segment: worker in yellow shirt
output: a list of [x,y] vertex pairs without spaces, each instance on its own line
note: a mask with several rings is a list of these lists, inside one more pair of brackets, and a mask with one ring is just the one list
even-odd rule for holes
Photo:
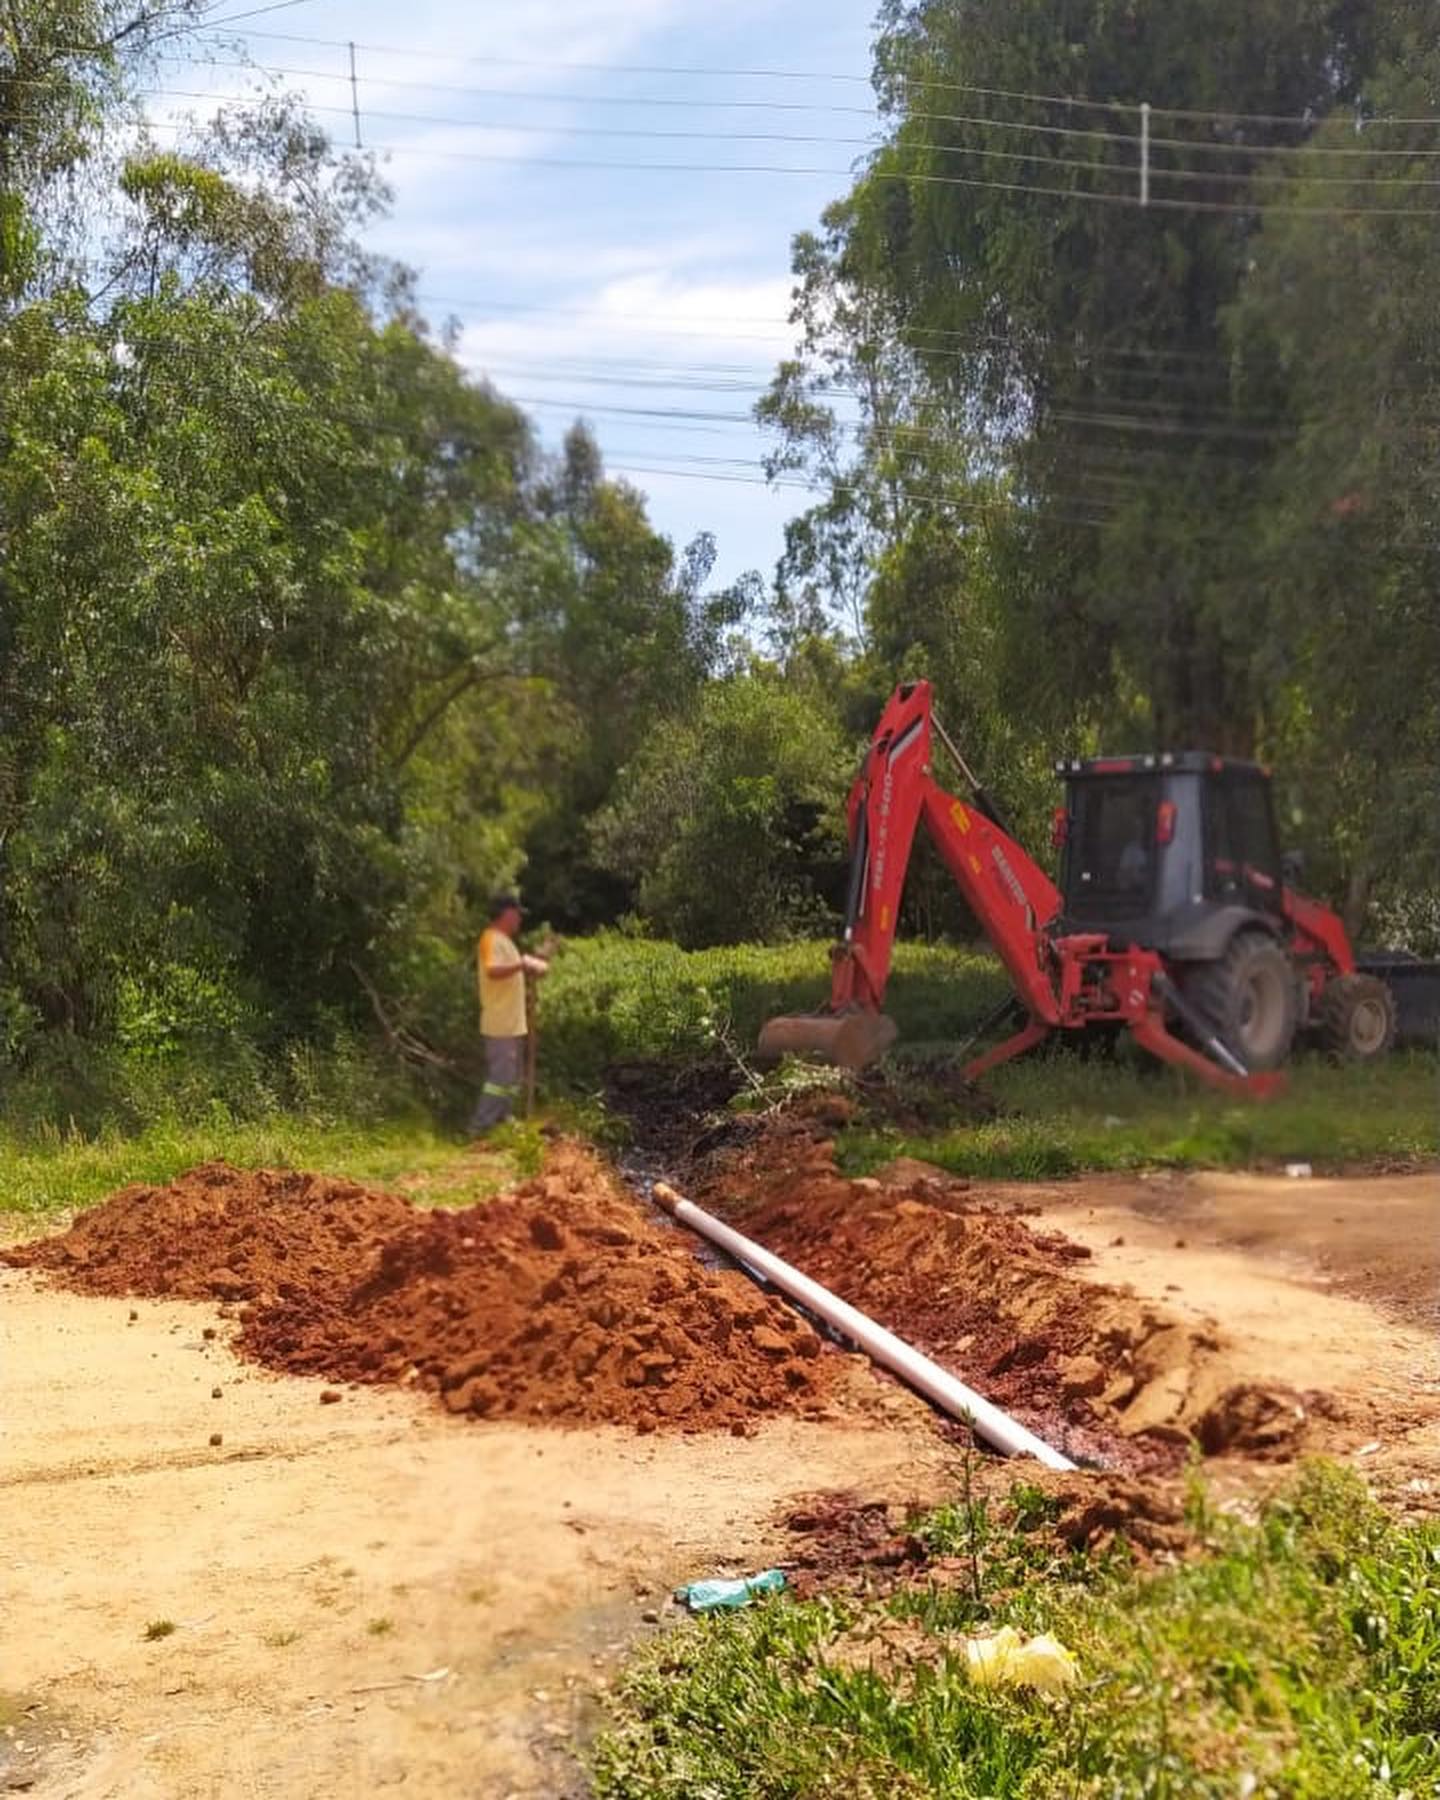
[[470,1130],[478,1136],[510,1116],[521,1084],[528,1024],[525,976],[543,977],[549,966],[543,958],[522,953],[513,940],[524,915],[513,893],[501,893],[492,902],[490,923],[480,936],[477,949],[477,973],[486,1064],[484,1087],[471,1117]]

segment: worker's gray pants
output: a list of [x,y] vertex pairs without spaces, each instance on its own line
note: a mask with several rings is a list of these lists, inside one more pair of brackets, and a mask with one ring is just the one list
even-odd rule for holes
[[521,1084],[526,1039],[523,1035],[512,1037],[485,1037],[486,1079],[470,1120],[470,1131],[477,1135],[489,1130],[512,1115]]

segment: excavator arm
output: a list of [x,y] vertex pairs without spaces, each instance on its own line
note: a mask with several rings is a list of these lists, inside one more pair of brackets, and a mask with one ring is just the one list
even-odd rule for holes
[[1003,827],[982,791],[967,803],[942,790],[932,776],[932,741],[936,729],[929,682],[919,681],[897,688],[880,719],[849,797],[850,875],[843,936],[834,949],[830,1013],[770,1021],[762,1034],[761,1050],[768,1054],[809,1051],[856,1068],[873,1059],[894,1039],[895,1027],[882,1013],[902,893],[917,831],[922,824],[1008,973],[1020,1001],[1041,1036],[1061,1020],[1056,970],[1046,931],[1059,912],[1059,893],[1048,877]]
[[921,681],[898,688],[886,709],[850,795],[851,877],[844,934],[836,962],[831,1004],[837,1009],[853,1002],[881,1006],[888,976],[900,901],[916,832],[922,822],[961,893],[1008,971],[1019,998],[1030,1012],[1054,1025],[1060,1018],[1044,932],[1059,912],[1060,897],[1052,881],[999,823],[988,804],[965,803],[940,788],[931,775],[933,720],[930,683]]

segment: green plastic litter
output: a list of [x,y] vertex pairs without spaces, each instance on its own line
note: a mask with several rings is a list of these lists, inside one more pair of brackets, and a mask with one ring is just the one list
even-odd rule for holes
[[675,1589],[675,1598],[692,1612],[701,1613],[724,1609],[735,1609],[745,1606],[754,1595],[782,1590],[787,1582],[783,1571],[772,1568],[749,1577],[733,1579],[716,1578],[689,1583]]

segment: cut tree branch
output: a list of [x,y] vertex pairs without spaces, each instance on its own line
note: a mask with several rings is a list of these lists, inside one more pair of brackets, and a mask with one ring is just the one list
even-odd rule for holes
[[403,1060],[441,1069],[449,1073],[460,1074],[457,1065],[393,1019],[374,984],[354,960],[350,958],[348,965],[363,989],[389,1044]]

